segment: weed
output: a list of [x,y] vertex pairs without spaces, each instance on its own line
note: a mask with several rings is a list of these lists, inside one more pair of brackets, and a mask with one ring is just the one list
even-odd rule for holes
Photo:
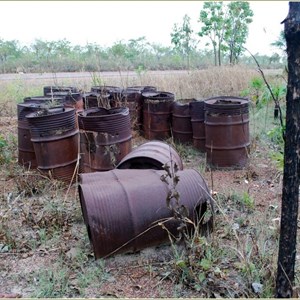
[[33,274],[33,281],[36,287],[36,289],[30,297],[43,298],[57,298],[62,297],[66,295],[70,295],[71,290],[69,284],[69,276],[67,268],[61,267],[57,269],[47,269],[38,271]]

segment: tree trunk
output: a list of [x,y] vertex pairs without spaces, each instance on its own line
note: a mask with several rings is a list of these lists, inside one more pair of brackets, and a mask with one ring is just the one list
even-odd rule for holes
[[287,107],[286,110],[286,133],[284,155],[284,163],[283,186],[282,199],[281,222],[279,248],[276,285],[276,298],[288,298],[293,297],[293,290],[295,270],[297,224],[299,193],[299,175],[300,136],[299,132],[300,116],[300,2],[289,2],[289,12],[287,18],[283,21],[285,25],[284,31],[287,45],[288,63],[288,82],[286,100]]
[[221,43],[219,43],[218,46],[218,61],[220,67],[221,65]]
[[215,41],[212,41],[213,45],[214,57],[214,61],[216,67],[217,65],[217,51],[216,46],[214,42]]

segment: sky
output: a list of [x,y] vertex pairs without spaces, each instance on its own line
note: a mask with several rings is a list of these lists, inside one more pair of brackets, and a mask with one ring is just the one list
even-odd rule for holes
[[[45,41],[55,41],[63,39],[70,41],[72,45],[79,45],[84,46],[88,43],[95,43],[107,48],[120,40],[126,41],[144,36],[148,42],[160,44],[164,46],[171,46],[170,34],[175,23],[181,24],[186,13],[191,19],[192,29],[196,32],[200,30],[200,25],[198,21],[199,15],[202,8],[203,1],[0,1],[1,16],[0,21],[0,39],[6,40],[17,40],[23,45],[29,46],[36,39],[41,39]],[[289,6],[287,1],[249,1],[250,6],[254,13],[253,21],[249,26],[249,34],[246,46],[253,55],[257,53],[270,55],[277,49],[269,45],[278,38],[280,31],[285,28],[281,23],[287,15]],[[199,47],[204,47],[204,43],[200,42]]]

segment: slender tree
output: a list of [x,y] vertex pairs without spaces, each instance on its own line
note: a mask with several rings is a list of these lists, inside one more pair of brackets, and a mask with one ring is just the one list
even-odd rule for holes
[[300,158],[300,70],[300,2],[289,2],[289,12],[287,18],[283,21],[284,25],[284,32],[287,46],[288,64],[288,82],[286,100],[286,129],[284,155],[284,166],[283,185],[280,232],[277,278],[276,281],[276,298],[288,298],[293,297],[293,290],[295,270],[296,246],[298,209],[299,196]]
[[190,22],[190,18],[187,14],[183,17],[183,21],[182,25],[174,24],[173,31],[171,34],[171,43],[175,45],[175,49],[187,60],[187,67],[189,70],[190,66],[190,55],[191,51],[196,48],[195,47],[196,43],[192,36],[193,32]]
[[243,46],[246,42],[248,35],[248,25],[252,22],[253,12],[250,8],[249,3],[244,1],[233,1],[228,3],[228,13],[227,18],[225,21],[226,26],[225,36],[224,40],[226,45],[229,52],[229,60],[230,64],[236,64],[240,55],[241,55],[244,49]]
[[207,36],[210,40],[212,44],[213,48],[214,54],[215,65],[221,65],[221,53],[225,35],[225,21],[227,18],[227,10],[225,4],[222,2],[204,2],[203,8],[200,12],[200,16],[198,21],[202,23],[203,25],[198,33],[199,36],[202,37]]

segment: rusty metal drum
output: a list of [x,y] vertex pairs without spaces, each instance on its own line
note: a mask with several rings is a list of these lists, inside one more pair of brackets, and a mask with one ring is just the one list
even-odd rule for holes
[[49,95],[51,95],[51,93],[60,92],[70,92],[74,93],[78,92],[78,89],[76,87],[72,86],[44,86],[43,90],[44,94],[44,96]]
[[204,101],[194,101],[189,104],[190,108],[191,122],[192,126],[193,144],[194,147],[202,152],[206,152],[205,143],[205,122],[204,124],[205,116],[204,105]]
[[148,85],[144,86],[131,86],[127,87],[127,90],[135,90],[140,92],[141,93],[146,92],[157,91],[157,87],[153,86],[149,86]]
[[117,169],[148,169],[163,170],[165,165],[173,166],[176,164],[179,170],[183,170],[183,164],[181,159],[179,155],[174,148],[170,145],[164,142],[160,141],[151,141],[143,144],[139,146],[134,149],[123,158],[117,166]]
[[83,97],[82,93],[78,92],[59,91],[51,93],[50,93],[45,96],[52,97],[62,97],[64,98],[63,103],[64,107],[73,107],[77,110],[75,111],[82,111],[84,108]]
[[[144,248],[169,242],[167,230],[173,235],[178,236],[179,221],[173,218],[173,214],[166,201],[171,187],[160,179],[167,172],[156,170],[120,170],[116,169],[106,172],[99,172],[79,175],[80,181],[78,189],[83,216],[90,241],[93,247],[94,254],[97,259],[124,252],[133,252]],[[180,195],[179,205],[186,207],[188,218],[197,224],[201,221],[210,197],[209,190],[201,174],[194,170],[190,169],[176,172],[180,179],[176,188]],[[176,202],[171,199],[170,204],[171,208],[176,207]],[[164,225],[168,229],[163,229],[160,223]]]
[[136,89],[124,89],[122,92],[122,99],[120,104],[125,107],[128,107],[130,115],[131,125],[132,130],[135,130],[140,131],[142,127],[142,108],[143,98],[141,92],[140,92]]
[[188,144],[193,142],[193,135],[191,118],[190,111],[189,103],[193,101],[195,101],[195,99],[179,99],[181,100],[174,101],[172,108],[172,132],[174,141],[177,142],[184,144]]
[[88,92],[90,93],[86,93],[83,95],[84,109],[94,108],[94,107],[110,108],[110,94],[108,93]]
[[62,106],[64,106],[63,105],[65,101],[65,97],[63,96],[52,96],[54,97],[47,95],[49,96],[36,96],[26,97],[23,99],[24,103],[31,103],[42,104],[49,107]]
[[249,100],[246,98],[242,98],[230,96],[222,96],[211,98],[205,100],[205,119],[206,141],[207,163],[213,168],[242,168],[246,166],[248,162],[250,141],[249,126]]
[[37,163],[38,169],[46,175],[48,175],[56,179],[69,183],[75,180],[76,178],[75,174],[77,170],[78,160],[79,131],[76,127],[76,123],[75,108],[68,108],[61,107],[57,108],[53,108],[40,110],[29,114],[26,117],[30,126],[31,140],[33,142]]
[[117,86],[100,85],[98,86],[92,86],[91,88],[91,92],[102,93],[107,94],[105,93],[110,93],[116,91],[120,92],[121,90],[122,92],[122,88]]
[[36,157],[33,144],[31,140],[30,127],[28,122],[26,116],[31,113],[37,111],[41,109],[41,105],[36,103],[17,103],[18,121],[18,162],[19,164],[32,169],[37,168],[37,164]]
[[92,86],[91,88],[91,92],[95,92],[99,94],[103,94],[104,95],[109,94],[110,106],[111,107],[104,107],[106,108],[110,108],[123,106],[121,104],[122,98],[122,94],[123,88],[116,86],[108,86],[104,85],[102,86]]
[[79,114],[80,142],[80,151],[81,155],[80,170],[84,173],[100,171],[105,171],[113,169],[132,149],[132,139],[130,123],[129,109],[124,107],[107,109],[103,108],[93,108],[85,110]]
[[161,140],[169,138],[171,135],[171,113],[172,103],[174,102],[175,96],[173,93],[160,91],[154,92],[151,91],[142,93],[143,98],[143,131],[145,139],[154,140]]

